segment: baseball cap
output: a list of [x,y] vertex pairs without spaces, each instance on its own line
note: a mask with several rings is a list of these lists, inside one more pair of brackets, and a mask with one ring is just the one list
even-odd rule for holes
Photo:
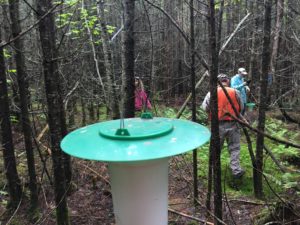
[[239,74],[246,75],[248,74],[245,69],[246,68],[239,68],[238,71]]

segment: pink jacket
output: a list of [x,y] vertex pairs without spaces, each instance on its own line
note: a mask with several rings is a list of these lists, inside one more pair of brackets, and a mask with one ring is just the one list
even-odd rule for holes
[[145,103],[147,101],[147,109],[151,109],[152,107],[150,102],[148,98],[147,100],[147,94],[146,95],[145,91],[140,90],[136,90],[135,93],[135,109],[136,111],[140,111],[142,110]]

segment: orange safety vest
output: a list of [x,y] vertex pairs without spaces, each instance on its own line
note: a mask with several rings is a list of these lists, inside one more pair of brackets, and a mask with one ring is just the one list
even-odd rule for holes
[[[221,87],[218,87],[217,91],[218,99],[218,118],[223,121],[226,120],[233,120],[230,116],[224,115],[227,113],[236,116],[236,115],[230,103]],[[241,109],[239,102],[238,102],[235,89],[229,87],[225,87],[228,94],[233,103],[234,107],[236,108],[239,113]]]

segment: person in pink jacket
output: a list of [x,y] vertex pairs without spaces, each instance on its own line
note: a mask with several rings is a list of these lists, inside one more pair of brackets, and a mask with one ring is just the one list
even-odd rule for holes
[[143,111],[147,109],[151,109],[152,107],[147,95],[144,89],[144,86],[142,80],[139,78],[141,77],[135,77],[135,110],[138,111]]

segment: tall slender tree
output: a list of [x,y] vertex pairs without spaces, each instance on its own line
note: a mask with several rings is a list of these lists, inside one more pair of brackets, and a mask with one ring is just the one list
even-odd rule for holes
[[273,39],[272,52],[270,62],[270,71],[272,75],[274,82],[272,83],[272,87],[270,91],[269,92],[269,100],[271,100],[271,95],[273,94],[278,95],[279,93],[279,91],[277,91],[276,84],[280,82],[277,81],[280,79],[276,79],[277,75],[276,74],[276,69],[277,57],[279,49],[279,42],[281,31],[282,23],[283,19],[284,5],[284,0],[277,0],[276,15],[276,21],[274,35]]
[[123,18],[123,27],[124,25],[122,36],[122,53],[123,51],[122,58],[122,89],[123,89],[122,93],[124,94],[122,106],[123,113],[124,118],[134,117],[135,113],[134,98],[134,92],[135,88],[134,83],[134,22],[135,0],[123,0],[123,11],[124,9]]
[[[218,57],[216,32],[215,17],[215,0],[208,0],[209,13],[208,18],[208,23],[209,37],[208,35],[209,43],[209,49],[210,67],[209,65],[210,77],[209,81],[210,83],[210,90],[211,122],[211,137],[210,148],[212,160],[209,161],[213,163],[213,167],[214,193],[214,213],[218,219],[222,219],[222,200],[221,177],[220,144],[219,131],[218,108],[217,84],[218,66],[219,61]],[[215,219],[215,224],[221,224],[219,220]]]
[[[259,131],[264,131],[265,127],[265,123],[267,104],[267,92],[269,67],[270,63],[271,51],[270,45],[271,25],[271,16],[272,0],[266,0],[264,4],[265,9],[264,12],[264,35],[263,39],[262,62],[262,73],[260,76],[260,89],[259,104],[258,127]],[[256,198],[263,198],[263,187],[262,183],[263,171],[263,158],[264,140],[264,136],[258,133],[256,143],[256,159],[257,171],[254,171],[254,190]]]
[[[54,15],[51,11],[45,18],[40,21],[39,26],[40,37],[43,55],[43,65],[44,79],[48,111],[48,121],[51,140],[52,160],[53,164],[54,178],[55,199],[57,207],[56,210],[57,224],[62,225],[66,225],[70,224],[68,215],[68,211],[66,195],[65,170],[70,169],[65,167],[64,156],[60,147],[60,142],[66,132],[66,127],[64,115],[62,96],[60,84],[59,80],[60,80],[58,68],[58,54],[55,42],[56,41],[55,28]],[[39,17],[43,16],[46,13],[53,8],[52,1],[44,0],[39,0],[37,3],[37,8]]]
[[[191,77],[192,97],[192,121],[196,122],[196,100],[195,79],[195,41],[194,28],[195,30],[194,23],[194,1],[190,0],[189,4],[190,6],[190,44],[191,64],[191,70],[190,68],[191,73]],[[197,159],[197,150],[196,148],[193,152],[193,166],[194,186],[194,205],[198,204],[197,203],[198,195],[198,173],[197,164],[198,166]]]
[[[10,120],[10,114],[9,105],[7,84],[6,75],[6,69],[4,57],[4,52],[3,47],[0,47],[0,110],[0,123],[2,144],[3,152],[4,163],[5,169],[4,167],[6,177],[8,182],[8,187],[10,199],[10,206],[15,207],[17,206],[21,199],[22,192],[21,183],[17,172],[15,155],[13,143],[12,132]],[[0,41],[1,39],[1,28],[0,31]]]
[[[17,78],[19,90],[21,114],[22,126],[24,137],[28,169],[29,181],[31,208],[34,212],[37,209],[38,203],[37,181],[36,178],[35,163],[33,147],[32,140],[32,133],[31,124],[29,116],[29,112],[28,108],[29,104],[28,88],[28,77],[26,69],[25,60],[24,53],[23,55],[24,47],[23,38],[17,38],[13,43],[14,48],[15,52],[15,59],[17,70]],[[12,35],[14,39],[20,34],[21,30],[19,15],[19,0],[9,0],[9,8],[11,21],[11,25]]]
[[117,94],[115,81],[114,77],[114,68],[112,58],[113,60],[112,53],[109,39],[109,35],[107,31],[107,27],[104,10],[104,5],[105,1],[104,0],[100,0],[98,3],[97,11],[100,22],[101,36],[102,44],[104,56],[104,62],[106,74],[107,82],[108,103],[110,107],[109,107],[111,112],[110,112],[113,119],[117,119],[120,115],[119,111],[118,98]]

